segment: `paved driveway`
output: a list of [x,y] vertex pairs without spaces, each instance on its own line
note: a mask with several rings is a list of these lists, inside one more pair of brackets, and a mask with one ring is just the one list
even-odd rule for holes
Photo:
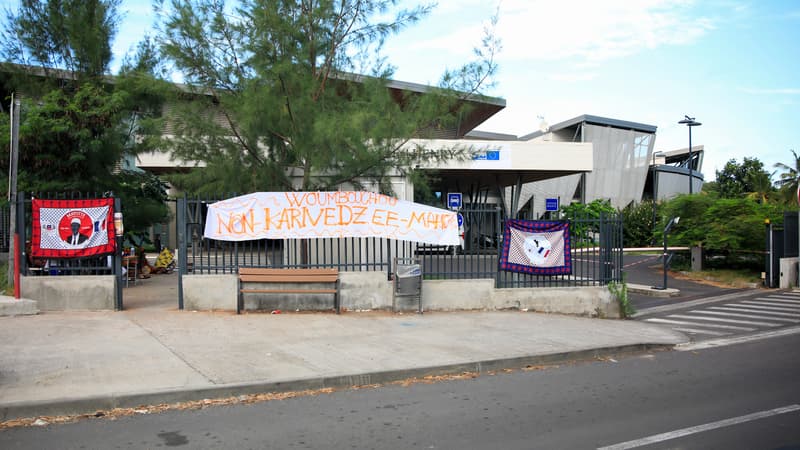
[[[649,296],[641,294],[629,294],[634,306],[637,310],[641,309],[719,295],[743,290],[744,289],[724,288],[671,277],[668,271],[667,287],[680,290],[680,296],[666,298]],[[660,255],[635,255],[625,254],[623,261],[626,282],[648,286],[660,286],[664,285],[663,270],[663,264]]]

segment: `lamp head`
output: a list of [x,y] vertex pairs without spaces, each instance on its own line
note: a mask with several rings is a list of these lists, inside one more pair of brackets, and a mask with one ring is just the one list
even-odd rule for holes
[[665,234],[669,232],[674,225],[678,224],[680,218],[681,217],[678,216],[671,218],[667,224],[664,229]]
[[689,126],[689,127],[702,125],[702,123],[695,121],[695,117],[690,117],[687,115],[685,115],[685,119],[682,120],[677,123],[682,124]]

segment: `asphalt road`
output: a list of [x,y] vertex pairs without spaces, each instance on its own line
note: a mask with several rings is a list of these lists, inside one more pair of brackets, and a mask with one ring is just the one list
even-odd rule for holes
[[728,338],[736,336],[744,336],[800,327],[800,294],[787,290],[749,290],[670,304],[641,310],[636,314],[636,319],[667,327],[686,334],[694,341]]
[[[637,311],[635,319],[670,328],[683,333],[696,342],[719,340],[772,332],[800,326],[800,294],[789,290],[755,288],[745,289],[727,289],[675,278],[668,274],[667,286],[681,290],[679,296],[658,298],[640,294],[630,294],[631,301]],[[643,285],[663,285],[663,273],[660,257],[643,255],[625,255],[624,263],[627,282]]]
[[[655,297],[637,294],[630,294],[631,301],[637,310],[714,296],[743,291],[746,289],[722,288],[683,279],[675,278],[668,271],[667,287],[678,289],[681,295],[675,297]],[[646,286],[664,286],[663,267],[661,257],[656,255],[635,255],[625,254],[623,258],[623,269],[626,282]]]
[[65,425],[9,429],[0,432],[0,449],[80,448],[164,448],[395,449],[521,449],[662,448],[707,449],[800,448],[800,334],[788,336],[706,350],[658,352],[604,360],[432,383],[375,387],[245,405],[211,407],[206,409],[124,417],[118,420],[93,419]]

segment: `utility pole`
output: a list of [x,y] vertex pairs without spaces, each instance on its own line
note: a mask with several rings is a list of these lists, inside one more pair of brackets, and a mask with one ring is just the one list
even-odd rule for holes
[[20,100],[15,98],[12,92],[11,105],[10,111],[11,115],[10,152],[9,179],[8,198],[10,210],[9,227],[9,260],[7,278],[9,284],[13,284],[15,270],[18,270],[14,266],[14,256],[17,249],[15,248],[16,222],[17,186],[18,158],[18,153],[20,104]]

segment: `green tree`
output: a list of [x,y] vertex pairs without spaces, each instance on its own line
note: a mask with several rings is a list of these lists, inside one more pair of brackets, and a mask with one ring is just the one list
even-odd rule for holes
[[5,27],[3,33],[2,53],[5,61],[28,65],[40,69],[49,74],[55,70],[65,70],[78,77],[97,77],[107,73],[112,56],[111,44],[117,31],[121,17],[118,11],[120,0],[21,0],[17,11],[6,9]]
[[202,161],[206,167],[172,179],[179,187],[200,191],[330,190],[344,184],[360,188],[365,181],[376,182],[382,192],[391,193],[388,175],[396,174],[408,175],[416,182],[423,182],[413,168],[419,161],[467,157],[470,148],[455,148],[441,153],[420,147],[408,152],[404,147],[412,137],[430,137],[443,128],[456,123],[469,107],[468,100],[478,98],[496,69],[494,58],[500,44],[487,29],[475,62],[443,74],[438,86],[423,93],[398,93],[387,88],[393,71],[381,55],[382,44],[393,34],[417,22],[431,10],[431,5],[398,10],[396,0],[337,0],[318,2],[283,0],[265,2],[242,0],[229,9],[222,0],[174,0],[164,11],[165,20],[159,38],[163,52],[190,87],[171,119],[175,135],[163,146],[183,161]]
[[708,230],[704,214],[718,199],[709,195],[680,195],[668,201],[663,203],[661,208],[663,212],[661,222],[658,227],[659,232],[663,230],[669,220],[675,217],[680,217],[679,223],[672,228],[668,237],[670,242],[674,244],[679,242],[681,245],[692,246],[704,245],[707,238]]
[[710,195],[718,197],[720,196],[719,189],[719,185],[717,181],[708,181],[703,183],[702,190],[701,192],[707,195]]
[[721,171],[716,171],[716,181],[718,190],[720,197],[727,198],[740,198],[752,194],[751,198],[759,198],[766,200],[772,192],[771,179],[771,174],[765,170],[762,162],[756,158],[751,158],[745,157],[740,165],[735,159],[729,160]]
[[759,203],[768,203],[775,195],[776,191],[772,183],[772,174],[770,174],[765,171],[754,171],[747,174],[746,179],[747,184],[751,191],[746,192],[746,198],[757,201]]
[[621,210],[623,222],[623,229],[624,245],[627,247],[645,247],[653,244],[655,225],[653,217],[653,209],[655,205],[653,201],[644,201],[637,204],[631,203]]
[[800,181],[800,158],[794,150],[791,150],[793,161],[789,165],[782,163],[776,163],[774,167],[782,171],[779,175],[779,180],[775,183],[778,186],[780,197],[786,205],[797,205],[797,197],[798,185]]
[[[3,67],[4,73],[12,75],[4,79],[6,90],[21,92],[24,99],[20,125],[19,190],[31,192],[113,192],[122,198],[127,230],[136,231],[168,218],[163,184],[149,174],[118,169],[123,157],[152,149],[157,140],[137,138],[143,134],[151,137],[160,129],[158,117],[163,103],[166,84],[153,78],[152,47],[143,43],[112,84],[105,78],[111,58],[111,43],[119,23],[118,0],[93,1],[59,0],[32,1],[23,0],[17,12],[7,10],[0,52],[7,62]],[[3,146],[2,161],[8,161],[8,146]],[[4,120],[0,128],[6,136],[8,120]],[[162,187],[161,192],[154,196],[153,186]]]
[[674,245],[696,246],[701,245],[707,250],[729,256],[742,251],[759,251],[763,249],[764,241],[764,220],[769,219],[774,222],[782,219],[782,208],[774,204],[765,204],[746,198],[717,198],[707,195],[681,195],[664,204],[665,218],[680,216],[680,222],[672,228],[670,235],[670,243]]
[[563,217],[571,222],[570,226],[571,228],[570,233],[578,242],[573,241],[573,245],[580,245],[581,242],[590,243],[594,242],[593,234],[599,232],[599,227],[595,225],[594,221],[604,216],[609,216],[618,213],[607,199],[597,199],[587,204],[575,202],[561,207],[560,211]]

